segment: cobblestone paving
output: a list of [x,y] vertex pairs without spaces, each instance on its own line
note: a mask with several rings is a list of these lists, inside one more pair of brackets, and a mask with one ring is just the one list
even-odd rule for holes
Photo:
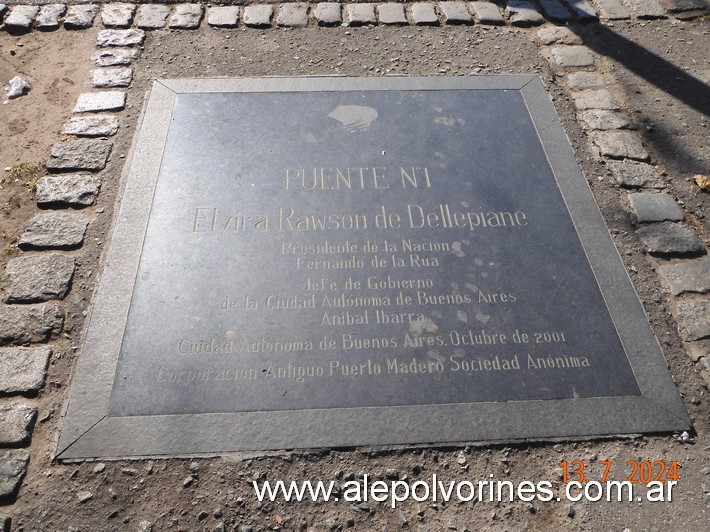
[[[93,204],[100,190],[101,174],[111,154],[112,140],[119,127],[119,114],[126,104],[126,88],[133,82],[132,62],[138,58],[146,32],[165,29],[192,31],[205,26],[213,29],[330,26],[481,24],[485,25],[542,26],[535,37],[553,68],[565,73],[565,86],[599,158],[607,160],[616,183],[628,192],[628,208],[651,260],[663,259],[658,280],[672,295],[672,308],[692,361],[705,380],[710,383],[710,358],[705,347],[710,334],[710,268],[700,236],[686,223],[683,211],[671,195],[658,189],[666,188],[664,180],[651,162],[641,137],[633,128],[633,118],[624,114],[608,83],[595,70],[598,58],[567,28],[553,25],[549,22],[670,18],[682,20],[710,14],[710,4],[704,0],[596,0],[597,9],[585,0],[542,0],[538,3],[510,0],[504,7],[488,2],[338,3],[256,3],[245,6],[219,6],[196,4],[116,4],[21,2],[0,3],[0,30],[13,34],[66,29],[78,31],[98,25],[104,29],[98,33],[92,69],[89,82],[95,90],[80,95],[62,134],[68,137],[52,146],[45,168],[51,173],[37,180],[37,203],[60,208],[31,217],[18,245],[31,252],[9,261],[3,276],[0,314],[0,376],[0,501],[11,501],[19,489],[31,458],[27,450],[38,411],[33,399],[43,392],[53,342],[62,332],[65,311],[62,301],[70,291],[76,260],[71,254],[59,254],[55,251],[81,248],[89,220],[79,209]],[[0,530],[9,522],[0,512]]]

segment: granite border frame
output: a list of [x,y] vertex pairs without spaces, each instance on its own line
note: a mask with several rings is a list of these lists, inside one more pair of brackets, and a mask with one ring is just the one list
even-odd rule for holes
[[[611,238],[545,88],[537,75],[493,75],[464,77],[376,77],[219,78],[156,80],[149,94],[124,177],[126,186],[97,293],[90,313],[55,456],[57,460],[188,455],[304,448],[341,447],[567,438],[690,430],[691,424],[641,304]],[[642,395],[625,397],[356,408],[121,417],[107,417],[112,386],[135,279],[176,96],[180,93],[323,91],[472,90],[517,90],[521,93],[634,372]]]

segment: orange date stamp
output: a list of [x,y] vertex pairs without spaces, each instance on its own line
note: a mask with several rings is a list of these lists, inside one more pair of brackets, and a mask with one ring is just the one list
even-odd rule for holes
[[[679,478],[677,461],[668,462],[661,460],[628,460],[623,468],[623,473],[626,477],[626,481],[635,484],[648,484],[652,482],[677,482]],[[617,469],[618,465],[609,460],[601,460],[597,462],[602,470],[598,471],[587,468],[584,462],[579,460],[569,461],[564,460],[560,463],[562,483],[576,482],[583,484],[590,481],[606,482],[613,468]]]

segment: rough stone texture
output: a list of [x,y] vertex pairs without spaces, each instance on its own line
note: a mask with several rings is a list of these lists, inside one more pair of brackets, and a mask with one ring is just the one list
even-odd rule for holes
[[403,4],[389,2],[387,3],[381,4],[376,7],[379,21],[382,24],[388,25],[399,24],[408,24]]
[[635,13],[638,18],[645,19],[649,19],[666,18],[665,10],[657,0],[625,0],[625,2]]
[[70,5],[68,9],[66,17],[64,21],[64,27],[67,29],[83,29],[91,27],[98,12],[100,6],[93,4],[86,4],[82,5]]
[[103,88],[128,87],[132,81],[133,73],[132,68],[103,68],[99,69],[90,70],[91,83],[94,87]]
[[115,134],[118,129],[118,119],[114,116],[98,115],[100,116],[85,116],[71,117],[69,121],[65,123],[62,130],[62,134],[90,137],[105,136],[110,136]]
[[2,281],[5,293],[3,300],[8,303],[33,303],[57,299],[63,299],[69,291],[75,268],[75,257],[53,253],[42,253],[33,255],[17,257],[9,260]]
[[129,65],[140,56],[140,50],[129,48],[117,48],[119,49],[104,50],[97,52],[92,55],[92,62],[98,66],[106,67],[104,66]]
[[125,107],[126,97],[126,93],[121,91],[103,91],[105,92],[84,93],[80,94],[73,110],[74,113],[114,111],[121,110]]
[[16,449],[18,450],[10,450],[0,451],[0,499],[14,497],[26,473],[30,457],[29,453],[24,450]]
[[624,20],[631,18],[628,12],[618,0],[595,0],[600,9],[602,17],[611,20]]
[[367,4],[349,4],[345,5],[347,24],[350,26],[360,26],[370,24],[376,24],[374,5],[369,3]]
[[482,24],[493,25],[503,25],[505,22],[497,5],[493,3],[489,2],[474,1],[469,4],[474,13],[477,21]]
[[61,204],[73,206],[88,206],[94,203],[100,187],[100,180],[96,177],[92,175],[70,174],[61,174],[44,176],[37,181],[36,194],[36,200],[39,205],[46,205]]
[[667,6],[670,13],[677,13],[685,11],[703,10],[707,10],[709,6],[707,4],[706,0],[664,0]]
[[250,27],[261,28],[271,27],[271,19],[273,15],[273,6],[269,5],[249,5],[243,8],[243,20],[244,24]]
[[568,5],[577,18],[584,22],[592,21],[598,19],[595,9],[591,6],[587,0],[566,0]]
[[35,26],[39,29],[44,31],[55,30],[60,27],[60,23],[59,19],[65,15],[67,8],[65,4],[51,4],[42,6],[35,21]]
[[436,14],[433,4],[426,2],[417,2],[410,5],[412,21],[416,25],[424,25],[431,26],[439,24],[439,20]]
[[62,212],[47,212],[34,215],[28,223],[24,233],[20,237],[18,245],[22,248],[46,249],[51,248],[73,248],[82,244],[88,221],[84,216]]
[[569,68],[572,67],[586,67],[593,66],[595,61],[593,56],[589,50],[583,46],[564,46],[552,48],[551,53],[556,63],[561,67]]
[[8,10],[8,7],[4,4],[0,4],[0,22],[2,22],[2,20],[5,14]]
[[38,348],[0,348],[0,392],[7,394],[24,393],[35,393],[44,386],[49,359],[52,353],[51,349],[44,347]]
[[212,7],[208,9],[207,22],[209,26],[219,28],[230,28],[237,27],[240,13],[240,7],[236,6],[220,6],[218,7]]
[[645,245],[648,252],[653,255],[696,255],[704,252],[704,247],[697,233],[693,230],[684,224],[664,223],[644,226],[639,229],[639,234]]
[[650,165],[630,162],[631,161],[625,161],[621,162],[610,162],[610,168],[615,179],[622,187],[629,188],[639,188],[644,187],[659,188],[663,188],[664,184],[660,175],[656,169]]
[[51,149],[50,153],[50,157],[46,165],[47,169],[52,170],[84,170],[97,171],[103,169],[106,165],[112,147],[112,143],[106,140],[92,139],[77,140],[54,144]]
[[149,4],[147,5],[141,5],[138,9],[136,19],[136,27],[143,29],[159,29],[165,27],[168,16],[170,12],[170,7],[166,5],[156,4]]
[[562,22],[571,21],[573,18],[569,11],[566,10],[560,0],[539,0],[543,11],[549,20],[553,21]]
[[29,31],[40,10],[39,6],[20,5],[13,7],[9,14],[5,19],[4,24],[5,29],[9,31]]
[[519,0],[509,0],[505,11],[506,15],[514,26],[526,27],[543,24],[545,20],[541,14],[537,12],[533,3]]
[[580,72],[576,72],[570,73],[567,78],[567,85],[569,88],[588,89],[600,88],[605,86],[605,82],[601,75],[591,72],[578,71]]
[[96,45],[100,47],[130,46],[142,44],[145,38],[145,32],[140,29],[106,29],[99,32],[97,39]]
[[105,27],[126,28],[130,27],[135,13],[136,7],[134,4],[124,3],[117,3],[113,4],[104,4],[101,14],[102,23],[103,23]]
[[335,3],[323,2],[317,4],[313,10],[313,14],[319,26],[331,26],[342,24],[341,3]]
[[592,132],[592,136],[595,143],[599,148],[602,156],[615,159],[630,159],[642,161],[648,160],[649,156],[642,144],[638,135],[629,131],[598,131]]
[[470,24],[473,22],[473,18],[467,8],[465,2],[455,1],[438,2],[438,8],[446,24]]
[[[0,532],[11,532],[10,525],[11,527],[11,520],[10,516],[0,513]],[[2,17],[2,9],[0,9],[0,21]]]
[[287,4],[282,4],[278,12],[276,19],[277,26],[284,27],[306,27],[308,24],[308,11],[309,5],[306,3],[289,3]]
[[677,264],[665,265],[660,268],[660,273],[667,283],[672,294],[676,296],[685,293],[705,293],[710,292],[710,260],[705,259],[696,261],[687,261]]
[[590,129],[601,130],[628,129],[634,129],[634,127],[630,120],[624,115],[616,111],[604,110],[589,110],[580,114],[582,119]]
[[168,24],[169,28],[176,29],[198,29],[204,13],[204,6],[200,4],[180,4],[175,7],[174,13],[170,19]]
[[13,402],[9,403],[0,403],[0,445],[8,446],[13,445],[20,445],[29,441],[31,433],[37,414],[37,409],[31,405],[25,402]]
[[678,304],[678,309],[680,316],[680,334],[687,340],[698,340],[710,337],[710,301],[706,300],[704,301],[698,301],[682,302]]
[[600,90],[589,90],[571,93],[575,106],[578,110],[597,109],[617,110],[619,108],[612,94],[607,90],[604,89]]
[[[34,305],[0,305],[0,344],[7,344],[11,343],[20,344],[45,342],[59,335],[63,326],[64,316],[63,308],[58,303],[43,303]],[[4,381],[4,376],[0,373],[0,382]]]
[[536,41],[541,44],[546,45],[558,44],[573,45],[577,45],[582,43],[581,38],[566,27],[554,26],[545,26],[536,31]]
[[684,217],[680,208],[673,198],[669,194],[663,193],[631,193],[628,197],[632,211],[636,219],[637,223],[642,223],[668,221],[682,221]]

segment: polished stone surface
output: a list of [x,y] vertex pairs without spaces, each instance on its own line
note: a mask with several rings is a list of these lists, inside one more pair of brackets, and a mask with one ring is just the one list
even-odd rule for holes
[[686,418],[640,306],[540,82],[532,76],[490,76],[480,78],[201,80],[157,82],[148,106],[114,239],[86,340],[74,397],[97,396],[90,406],[74,398],[58,451],[65,457],[451,441],[615,433],[687,426]]

